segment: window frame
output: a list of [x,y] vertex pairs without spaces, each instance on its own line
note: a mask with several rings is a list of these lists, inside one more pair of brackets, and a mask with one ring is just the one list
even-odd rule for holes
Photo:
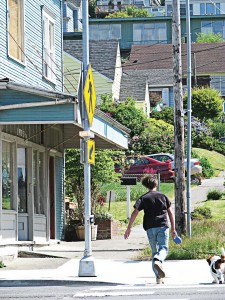
[[25,46],[25,0],[19,0],[20,2],[21,8],[21,51],[21,59],[18,58],[14,56],[10,53],[10,27],[9,29],[10,21],[10,13],[9,0],[7,0],[7,53],[9,58],[12,59],[20,64],[25,65],[26,65]]
[[[154,22],[150,23],[137,23],[133,24],[133,42],[137,44],[143,44],[147,41],[155,43],[156,41],[158,42],[160,41],[161,43],[166,41],[167,27],[167,26],[166,22]],[[152,38],[151,40],[149,36],[148,37],[146,40],[146,33],[149,32],[149,26],[153,26],[152,31]]]
[[[4,208],[3,206],[5,202],[4,200],[3,202],[3,188],[2,189],[2,205],[1,209],[6,211],[10,211],[15,210],[14,204],[14,188],[15,180],[13,176],[14,169],[13,168],[13,153],[14,149],[13,147],[13,143],[7,140],[3,139],[2,140],[2,155],[1,153],[2,159],[2,170],[3,168],[3,143],[5,143],[9,148],[9,159],[10,169],[8,178],[10,185],[10,208]],[[1,181],[2,187],[3,187],[3,170],[2,172],[2,183]]]
[[[51,15],[50,13],[43,9],[42,14],[42,72],[44,79],[51,82],[52,83],[56,84],[56,80],[55,55],[56,50],[55,37],[55,20]],[[53,34],[52,38],[53,42],[53,50],[51,50],[50,36],[49,32],[49,28],[50,22],[53,26]],[[47,31],[46,28],[45,21],[43,20],[47,20]],[[47,56],[45,58],[45,54],[46,52]],[[47,41],[47,44],[44,42]],[[48,65],[47,69],[46,65]],[[48,71],[49,69],[49,73],[48,75]]]

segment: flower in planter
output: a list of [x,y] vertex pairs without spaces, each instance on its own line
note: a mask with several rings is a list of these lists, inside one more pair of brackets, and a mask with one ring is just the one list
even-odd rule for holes
[[103,196],[99,195],[98,196],[97,204],[99,204],[96,207],[95,220],[98,221],[105,220],[109,220],[113,219],[112,214],[109,213],[104,205],[105,205],[105,198]]

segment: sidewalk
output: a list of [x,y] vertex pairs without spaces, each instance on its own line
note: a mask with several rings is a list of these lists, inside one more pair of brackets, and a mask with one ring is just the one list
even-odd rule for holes
[[[113,284],[140,285],[150,284],[155,285],[155,280],[151,266],[151,261],[139,261],[135,260],[140,250],[146,248],[148,241],[145,233],[141,225],[133,228],[130,238],[126,240],[120,235],[110,240],[102,240],[92,241],[93,258],[95,261],[96,277],[78,277],[79,263],[83,256],[85,246],[84,242],[63,242],[42,247],[34,247],[31,257],[25,258],[18,258],[11,262],[7,263],[7,267],[0,269],[0,286],[26,285],[71,284],[94,282]],[[207,262],[204,260],[190,260],[180,261],[166,261],[163,266],[166,273],[165,285],[189,285],[210,284],[212,281]],[[224,177],[222,173],[220,177],[204,180],[201,186],[191,189],[192,209],[203,201],[205,201],[208,190],[214,188],[223,190]],[[45,257],[38,257],[42,254]],[[36,258],[33,254],[37,254]]]

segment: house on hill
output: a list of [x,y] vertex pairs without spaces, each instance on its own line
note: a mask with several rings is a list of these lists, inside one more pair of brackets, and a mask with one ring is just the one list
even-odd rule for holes
[[[129,61],[123,65],[123,73],[133,77],[133,82],[137,82],[135,78],[143,74],[154,72],[151,76],[144,77],[143,82],[146,82],[147,77],[150,103],[151,101],[151,95],[158,94],[158,97],[162,99],[162,102],[169,106],[173,106],[173,73],[172,44],[156,44],[154,45],[133,45],[132,47]],[[222,97],[225,97],[225,61],[224,57],[225,49],[225,43],[207,43],[203,44],[191,44],[192,52],[192,86],[209,86],[215,88],[221,93]],[[183,86],[185,90],[187,75],[187,44],[182,44],[182,68]],[[123,76],[121,86],[121,93],[123,93],[122,88],[125,84],[128,84],[128,79]],[[169,88],[169,92],[165,91]]]
[[[97,96],[97,101],[99,101],[102,94],[112,94],[114,101],[119,99],[120,86],[122,74],[122,70],[120,52],[118,41],[114,40],[104,40],[98,41],[90,40],[89,56],[90,64],[92,65],[95,88]],[[67,79],[74,82],[79,82],[80,71],[81,67],[82,57],[82,41],[78,40],[66,39],[63,46],[64,52],[64,71],[66,75],[65,84],[71,92],[71,87]]]

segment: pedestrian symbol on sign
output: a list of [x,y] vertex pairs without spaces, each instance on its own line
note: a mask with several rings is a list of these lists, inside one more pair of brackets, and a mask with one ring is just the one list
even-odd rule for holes
[[87,155],[88,157],[87,162],[91,164],[94,164],[95,162],[95,141],[93,140],[87,140]]
[[93,119],[94,115],[94,112],[96,104],[96,94],[94,84],[92,71],[91,66],[90,64],[89,66],[85,83],[84,88],[84,97],[86,108],[88,118],[90,126],[92,126]]

